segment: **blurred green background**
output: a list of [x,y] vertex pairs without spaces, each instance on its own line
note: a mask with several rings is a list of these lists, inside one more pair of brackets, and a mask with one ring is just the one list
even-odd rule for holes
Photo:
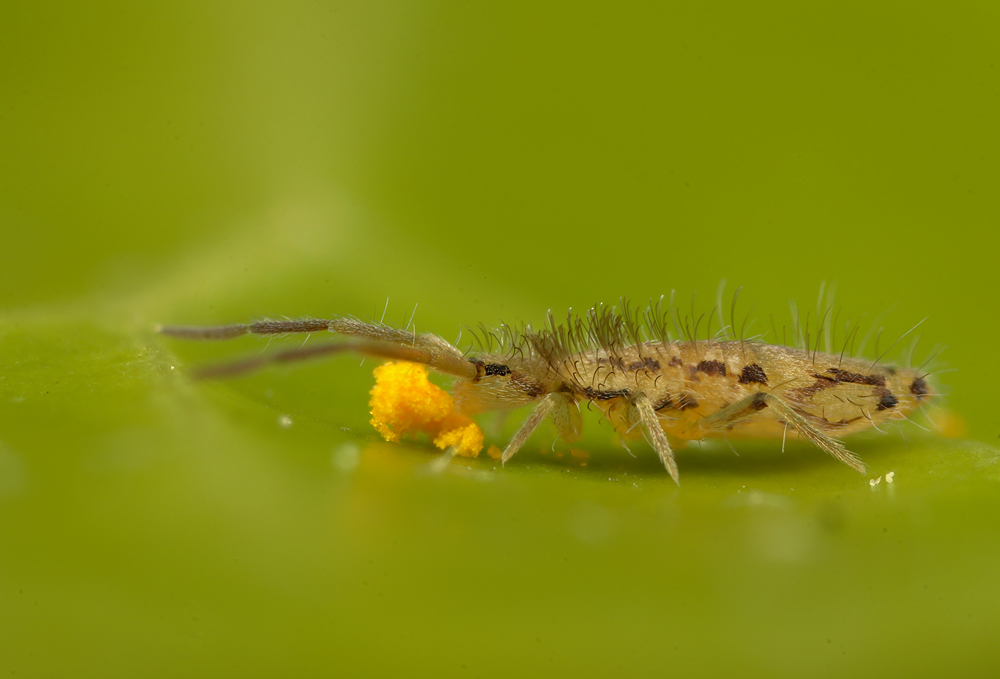
[[[0,670],[2,676],[257,676],[334,674],[385,676],[636,675],[921,676],[990,674],[999,664],[1000,463],[995,399],[1000,155],[1000,13],[995,2],[640,4],[233,2],[4,4],[0,26]],[[191,365],[259,352],[267,343],[251,337],[210,346],[163,340],[151,331],[156,323],[220,323],[272,316],[353,314],[405,324],[414,308],[416,327],[454,340],[463,324],[542,321],[545,311],[677,293],[707,310],[721,279],[742,292],[741,313],[787,325],[789,299],[813,309],[821,284],[836,284],[843,317],[885,327],[883,347],[923,318],[918,358],[942,344],[940,383],[970,438],[947,438],[914,428],[851,440],[874,471],[866,480],[807,446],[760,442],[680,451],[681,488],[675,487],[644,444],[625,454],[606,425],[589,418],[585,458],[573,457],[544,430],[503,472],[486,456],[431,474],[429,446],[382,444],[366,422],[372,364],[348,356],[209,384],[189,380]]]

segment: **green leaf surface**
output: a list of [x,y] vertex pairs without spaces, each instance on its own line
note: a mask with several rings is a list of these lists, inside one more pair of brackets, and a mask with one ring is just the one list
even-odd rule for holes
[[[436,454],[430,446],[382,444],[366,424],[364,383],[371,374],[351,359],[256,375],[226,383],[192,383],[168,340],[110,320],[100,324],[62,315],[5,318],[1,475],[7,618],[5,645],[40,653],[39,640],[59,633],[63,655],[36,658],[34,669],[63,674],[66,660],[128,674],[139,657],[171,674],[196,664],[204,674],[280,674],[292,656],[299,671],[404,673],[416,663],[456,673],[464,666],[501,676],[523,664],[552,663],[586,675],[657,666],[666,652],[676,667],[734,674],[747,666],[791,673],[803,663],[822,663],[834,675],[871,663],[913,672],[948,671],[949,661],[925,650],[947,644],[985,668],[997,659],[995,563],[1000,551],[1000,451],[993,447],[923,435],[870,437],[853,446],[874,469],[867,479],[804,445],[740,444],[739,450],[689,448],[679,454],[683,484],[676,488],[651,452],[638,445],[632,459],[592,422],[583,458],[539,440],[504,469],[488,458],[456,461],[440,473],[431,470]],[[321,394],[305,393],[318,378],[351,384]]]
[[[981,2],[951,6],[661,5],[640,11],[585,5],[292,2],[267,5],[214,1],[183,4],[25,5],[0,22],[0,243],[0,676],[775,676],[992,676],[1000,665],[1000,457],[994,384],[999,373],[996,246],[1000,144],[1000,18]],[[679,450],[679,488],[643,441],[624,451],[608,424],[587,413],[585,438],[571,449],[544,426],[505,468],[485,455],[437,466],[439,452],[425,441],[386,444],[367,423],[373,362],[342,356],[215,381],[192,380],[195,367],[297,346],[307,338],[186,342],[157,335],[157,324],[219,324],[266,317],[354,315],[454,338],[465,325],[529,322],[627,296],[639,305],[677,288],[677,304],[709,311],[721,280],[741,291],[734,326],[775,340],[790,328],[789,300],[815,334],[817,290],[837,287],[837,326],[874,328],[864,354],[874,358],[900,337],[895,356],[929,358],[942,409],[909,425],[847,439],[872,470],[866,478],[797,440],[716,442]],[[503,422],[481,421],[489,442],[502,446],[521,413]]]

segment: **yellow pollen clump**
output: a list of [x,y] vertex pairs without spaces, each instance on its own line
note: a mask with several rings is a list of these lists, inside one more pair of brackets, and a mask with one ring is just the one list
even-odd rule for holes
[[456,412],[453,398],[441,388],[429,382],[427,369],[423,365],[405,362],[388,362],[374,369],[376,383],[370,392],[371,423],[386,441],[397,442],[403,436],[412,436],[422,432],[431,437],[435,445],[442,449],[451,448],[455,454],[472,457],[477,457],[483,446],[484,438],[482,431],[469,417]]

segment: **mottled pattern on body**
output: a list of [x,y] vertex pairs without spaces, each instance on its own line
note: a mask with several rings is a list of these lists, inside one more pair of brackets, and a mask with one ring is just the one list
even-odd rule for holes
[[[676,438],[689,439],[724,436],[771,437],[784,435],[786,422],[771,411],[718,428],[704,428],[701,423],[708,416],[757,392],[773,393],[822,431],[836,437],[871,428],[910,412],[929,398],[926,383],[914,369],[873,366],[871,361],[747,341],[676,341],[667,343],[647,342],[612,354],[603,348],[578,353],[542,371],[529,364],[522,381],[534,379],[532,393],[558,392],[575,401],[591,401],[605,411],[618,430],[626,433],[632,425],[623,406],[634,394],[643,394],[652,402],[663,430]],[[497,409],[510,397],[498,389],[483,389],[474,379],[471,383],[458,382],[454,390],[460,410],[471,413]],[[513,372],[525,369],[512,356]]]
[[550,417],[562,437],[571,442],[581,435],[580,405],[589,403],[602,410],[624,440],[645,434],[675,482],[679,476],[668,436],[688,440],[718,437],[782,437],[792,431],[862,474],[866,465],[837,439],[842,436],[901,419],[936,395],[920,370],[835,354],[745,340],[674,340],[667,329],[672,310],[662,314],[657,304],[637,314],[623,301],[621,308],[597,306],[581,317],[570,314],[561,324],[550,316],[541,330],[481,327],[480,351],[465,353],[434,334],[420,334],[340,316],[329,320],[265,321],[243,325],[162,328],[163,333],[194,339],[226,339],[248,333],[266,335],[327,331],[347,337],[339,343],[305,347],[209,369],[203,375],[220,376],[248,371],[268,362],[284,362],[345,351],[421,364],[458,378],[452,390],[456,410],[464,416],[534,405],[533,410],[501,454],[504,463],[512,457],[542,421]]

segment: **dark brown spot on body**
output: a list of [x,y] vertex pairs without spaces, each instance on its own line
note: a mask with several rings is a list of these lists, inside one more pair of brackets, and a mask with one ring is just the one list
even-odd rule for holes
[[739,383],[744,384],[756,383],[767,384],[767,376],[763,369],[758,364],[750,364],[743,367],[739,380]]
[[726,375],[726,366],[722,362],[715,360],[708,361],[702,361],[696,366],[696,370],[704,373],[708,375],[719,375],[725,377]]
[[686,393],[680,396],[676,401],[669,395],[653,407],[655,411],[665,410],[681,411],[698,407],[699,403],[693,395]]
[[673,367],[677,367],[683,365],[683,361],[679,357],[675,356],[669,360],[668,366]]
[[763,392],[757,392],[751,402],[750,406],[754,411],[759,411],[769,406],[768,405],[766,399],[766,394]]
[[508,366],[500,364],[486,364],[484,367],[484,374],[487,376],[504,376],[509,375],[511,371]]
[[610,390],[604,391],[600,390],[596,390],[591,387],[586,387],[583,389],[583,393],[589,400],[608,400],[616,398],[627,397],[630,393],[628,389]]
[[874,386],[885,386],[885,378],[880,375],[863,375],[858,373],[854,373],[831,367],[826,370],[838,382],[873,385]]
[[628,366],[629,370],[636,371],[640,370],[657,371],[660,369],[660,365],[658,361],[648,357],[643,357],[641,361],[636,361]]
[[817,379],[814,383],[806,387],[796,389],[795,392],[804,398],[810,398],[819,392],[829,388],[835,387],[838,382],[834,379],[820,374],[814,374],[811,376]]
[[922,400],[922,398],[930,393],[929,389],[923,377],[917,377],[911,384],[909,388],[910,392],[916,396],[918,400]]
[[898,400],[892,393],[886,390],[880,396],[878,404],[876,406],[876,410],[880,411],[893,408],[898,404]]
[[668,394],[665,398],[656,405],[654,405],[654,410],[658,411],[663,409],[674,410],[676,409],[670,396]]

